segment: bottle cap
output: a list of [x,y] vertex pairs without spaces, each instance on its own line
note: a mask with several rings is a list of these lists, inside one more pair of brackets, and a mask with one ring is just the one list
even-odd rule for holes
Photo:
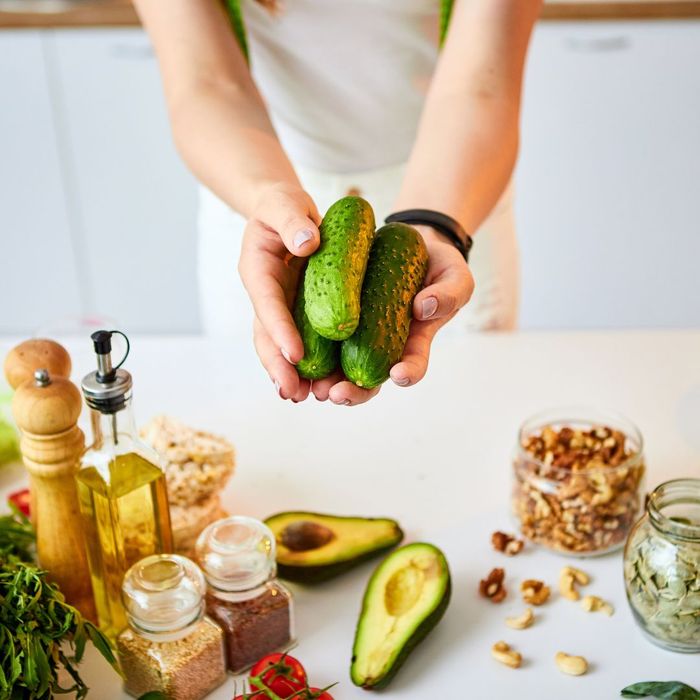
[[[83,378],[81,386],[88,406],[103,413],[114,413],[122,409],[125,404],[132,386],[132,378],[129,372],[120,368],[127,357],[129,352],[129,342],[127,336],[119,331],[110,331],[100,330],[91,335],[97,360],[98,369],[90,373]],[[127,347],[125,355],[115,368],[112,363],[111,352],[111,338],[114,333],[121,335],[126,341]]]
[[122,588],[122,598],[130,625],[136,629],[150,633],[158,633],[175,632],[194,623],[204,615],[206,583],[203,574],[196,564],[184,556],[173,554],[161,554],[147,557],[139,561],[126,572]]
[[209,584],[216,589],[231,592],[240,592],[257,588],[276,575],[276,549],[274,534],[265,524],[253,518],[241,516],[232,516],[213,523],[203,530],[196,544],[197,559]]

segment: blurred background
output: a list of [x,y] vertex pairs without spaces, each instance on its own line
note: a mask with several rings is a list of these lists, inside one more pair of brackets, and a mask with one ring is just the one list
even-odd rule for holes
[[[179,160],[171,140],[155,58],[130,4],[125,0],[0,0],[0,273],[0,334],[62,332],[109,319],[131,332],[197,332],[199,328],[196,276],[196,183]],[[526,74],[520,158],[516,175],[516,212],[522,259],[522,329],[700,327],[700,0],[610,1],[547,2],[532,42]]]

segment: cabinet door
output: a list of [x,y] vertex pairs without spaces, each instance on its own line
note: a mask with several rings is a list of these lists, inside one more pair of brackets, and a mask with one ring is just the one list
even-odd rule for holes
[[69,213],[66,205],[50,94],[40,33],[35,31],[0,31],[0,192],[0,333],[29,334],[45,323],[52,323],[65,316],[81,314],[79,271],[74,262],[69,223]]
[[700,327],[700,115],[700,21],[660,22],[540,23],[535,32],[527,69],[522,122],[522,149],[517,174],[517,211],[523,263],[522,326],[527,327]]
[[84,251],[88,277],[88,311],[113,318],[132,332],[189,332],[198,330],[196,275],[196,188],[194,179],[187,172],[173,147],[156,63],[147,36],[139,29],[59,30],[47,37],[61,97],[66,143],[75,180],[76,207],[80,216],[79,244]]

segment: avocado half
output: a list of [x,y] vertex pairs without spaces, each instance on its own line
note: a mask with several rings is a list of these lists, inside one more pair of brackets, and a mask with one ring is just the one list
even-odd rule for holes
[[291,581],[310,584],[321,582],[334,577],[373,557],[394,547],[403,539],[403,532],[395,520],[384,518],[347,517],[300,511],[289,511],[270,516],[265,522],[275,535],[277,546],[277,560],[279,577]]
[[384,688],[388,685],[412,651],[440,621],[449,603],[451,592],[451,579],[447,561],[443,553],[434,545],[423,543],[414,543],[402,547],[391,553],[377,568],[368,582],[356,631],[350,675],[354,684],[368,690]]

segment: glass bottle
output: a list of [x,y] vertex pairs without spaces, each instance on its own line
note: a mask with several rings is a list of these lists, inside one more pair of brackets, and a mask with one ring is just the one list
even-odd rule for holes
[[128,570],[123,582],[123,600],[129,625],[117,638],[117,648],[121,667],[125,677],[125,690],[136,698],[150,691],[159,691],[172,700],[199,700],[224,682],[227,678],[223,632],[216,624],[204,615],[206,583],[200,569],[190,559],[174,554],[163,554],[146,557]]
[[83,518],[88,559],[99,624],[108,637],[114,638],[127,625],[121,597],[123,575],[134,563],[152,554],[172,551],[172,538],[165,479],[157,453],[138,439],[131,407],[132,376],[123,369],[111,367],[111,332],[99,331],[91,335],[97,356],[98,370],[83,378],[82,389],[90,410],[94,441],[82,456],[80,469],[76,475],[80,508]]
[[630,533],[625,550],[624,565],[626,593],[635,620],[651,641],[660,646],[673,651],[693,653],[700,652],[700,479],[680,479],[662,483],[649,495],[645,513]]
[[291,592],[276,579],[275,536],[265,524],[250,517],[233,516],[214,522],[202,532],[196,546],[198,560],[208,583],[206,599],[207,613],[223,629],[226,641],[228,669],[235,674],[245,671],[266,654],[285,651],[292,645],[294,636],[293,603]]

